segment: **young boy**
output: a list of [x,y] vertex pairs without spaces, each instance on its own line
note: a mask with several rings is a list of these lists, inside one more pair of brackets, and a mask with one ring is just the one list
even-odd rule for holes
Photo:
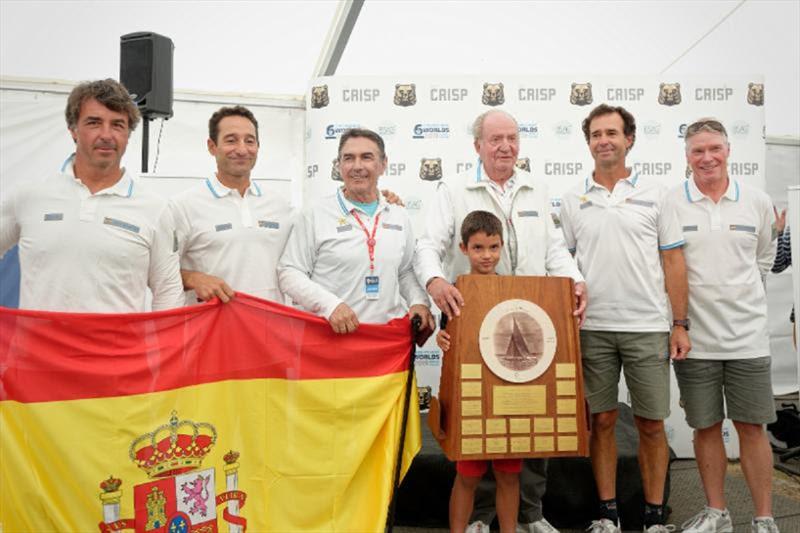
[[[496,275],[495,268],[499,261],[503,244],[503,233],[501,221],[493,214],[485,211],[472,211],[464,220],[461,227],[461,235],[460,250],[468,257],[471,267],[470,274],[489,275]],[[452,533],[464,533],[472,511],[475,491],[481,478],[488,468],[488,460],[463,460],[457,462],[457,473],[451,494],[449,511],[450,527]],[[522,464],[522,459],[504,459],[491,461],[496,481],[496,508],[501,533],[514,533],[516,529],[519,500],[519,475]],[[442,328],[437,335],[436,341],[444,353],[450,349],[450,336],[443,329],[446,323],[444,314]]]

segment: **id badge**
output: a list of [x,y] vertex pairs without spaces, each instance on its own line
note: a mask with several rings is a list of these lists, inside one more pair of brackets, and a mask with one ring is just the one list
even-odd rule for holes
[[365,276],[365,294],[367,300],[377,300],[379,297],[379,276]]

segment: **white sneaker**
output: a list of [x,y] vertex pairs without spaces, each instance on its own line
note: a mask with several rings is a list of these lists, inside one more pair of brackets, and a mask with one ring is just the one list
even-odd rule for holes
[[490,526],[486,524],[481,521],[476,521],[470,524],[469,524],[467,528],[465,529],[465,533],[490,533]]
[[732,523],[728,509],[722,511],[705,506],[704,509],[693,517],[683,523],[681,527],[683,532],[692,533],[733,533]]
[[518,523],[516,529],[516,533],[559,533],[559,531],[554,527],[544,518],[534,522],[524,524],[522,523]]
[[674,532],[677,528],[671,524],[665,525],[657,524],[644,529],[644,533],[667,533]]
[[587,529],[590,533],[621,533],[619,521],[615,524],[612,520],[605,518],[600,519],[592,521],[590,525]]
[[751,523],[751,533],[780,533],[777,525],[772,517],[760,519],[759,520],[753,519]]

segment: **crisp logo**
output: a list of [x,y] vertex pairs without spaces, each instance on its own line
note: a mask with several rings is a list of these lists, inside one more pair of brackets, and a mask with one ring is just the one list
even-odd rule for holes
[[659,162],[637,162],[633,163],[633,170],[643,175],[666,175],[671,171],[672,165],[670,162],[663,161]]
[[545,164],[545,175],[576,175],[581,173],[583,165],[582,163],[577,161],[561,162],[546,161]]
[[342,89],[342,101],[347,103],[354,102],[358,103],[369,102],[376,102],[380,94],[380,90],[376,88],[363,88],[361,89]]
[[384,175],[391,176],[397,176],[401,175],[405,172],[406,168],[406,163],[391,163],[387,165]]
[[468,95],[468,89],[464,88],[430,88],[430,100],[440,102],[449,101],[460,102],[465,100]]
[[547,87],[522,87],[518,89],[518,99],[521,101],[552,101],[557,93],[556,88]]
[[694,90],[695,100],[698,101],[728,101],[733,94],[733,88],[721,87],[707,88],[699,87]]
[[608,101],[641,101],[645,91],[644,88],[607,88],[606,92]]
[[758,172],[759,168],[759,164],[755,162],[729,162],[729,169],[731,174],[741,176],[747,176],[754,175]]
[[328,85],[322,85],[320,86],[313,86],[311,90],[311,108],[316,109],[326,107],[329,103]]

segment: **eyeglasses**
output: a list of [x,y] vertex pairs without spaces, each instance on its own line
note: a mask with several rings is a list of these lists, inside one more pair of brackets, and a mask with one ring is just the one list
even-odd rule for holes
[[727,137],[727,133],[725,128],[722,123],[714,119],[700,119],[687,127],[685,135],[686,138],[690,137],[702,131],[713,131],[721,134]]

